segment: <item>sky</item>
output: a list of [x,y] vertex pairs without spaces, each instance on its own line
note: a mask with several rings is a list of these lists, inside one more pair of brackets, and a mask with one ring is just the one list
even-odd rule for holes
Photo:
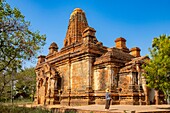
[[[139,47],[141,50],[141,56],[149,55],[148,47],[151,47],[152,41],[154,37],[158,37],[163,34],[170,35],[170,10],[169,6],[170,4],[170,0],[6,0],[11,6],[20,9],[26,20],[31,22],[31,27],[29,28],[33,31],[40,31],[40,34],[46,34],[47,38],[46,40],[46,44],[38,55],[48,55],[48,49],[51,43],[54,42],[59,46],[59,51],[63,46],[63,42],[66,35],[70,15],[75,8],[81,8],[85,12],[86,16],[89,26],[94,28],[96,31],[96,36],[99,41],[103,42],[103,45],[109,47],[115,47],[115,38],[122,37],[126,39],[126,44],[129,49],[133,47]],[[26,66],[35,65],[31,63],[27,62]]]

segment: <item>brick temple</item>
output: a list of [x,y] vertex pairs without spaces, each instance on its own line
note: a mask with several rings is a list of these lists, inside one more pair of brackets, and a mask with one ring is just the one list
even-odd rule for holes
[[38,62],[35,70],[37,76],[36,81],[36,91],[35,102],[36,104],[51,105],[55,104],[68,105],[78,105],[101,104],[105,104],[105,92],[106,88],[109,88],[111,93],[112,99],[113,100],[111,104],[128,104],[135,105],[146,104],[153,99],[151,95],[153,91],[146,87],[146,81],[142,75],[143,71],[141,67],[145,60],[150,59],[146,56],[140,56],[140,47],[134,47],[130,49],[126,46],[126,39],[120,37],[115,40],[115,47],[108,47],[104,46],[102,42],[98,41],[95,35],[96,30],[88,25],[88,23],[84,11],[77,7],[70,15],[69,23],[65,39],[64,40],[64,47],[59,50],[58,46],[54,41],[50,46],[48,55],[44,56],[42,55],[38,57]]

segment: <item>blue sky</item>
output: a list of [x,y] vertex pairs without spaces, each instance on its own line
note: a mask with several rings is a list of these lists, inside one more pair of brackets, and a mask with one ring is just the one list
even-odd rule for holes
[[[87,20],[90,27],[93,27],[97,31],[96,34],[97,39],[102,42],[105,46],[114,48],[115,44],[114,40],[119,37],[124,37],[127,41],[126,43],[128,48],[137,47],[141,48],[141,55],[143,56],[149,53],[148,48],[151,47],[152,39],[161,35],[161,34],[165,34],[170,35],[170,10],[169,6],[170,4],[170,0],[6,0],[11,6],[19,8],[27,20],[31,22],[31,29],[34,31],[39,30],[41,34],[46,34],[47,37],[46,44],[43,48],[40,54],[47,55],[48,53],[48,49],[49,45],[53,42],[57,43],[60,50],[63,46],[63,41],[65,37],[68,25],[70,15],[75,8],[80,8],[85,11]],[[28,63],[27,65],[36,65]]]

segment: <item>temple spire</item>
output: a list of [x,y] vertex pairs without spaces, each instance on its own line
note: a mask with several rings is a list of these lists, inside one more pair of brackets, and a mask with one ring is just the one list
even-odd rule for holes
[[64,40],[64,46],[67,46],[73,44],[73,43],[82,42],[83,38],[82,40],[82,33],[84,30],[84,29],[88,27],[88,25],[86,17],[84,11],[79,8],[75,8],[73,12],[72,12],[70,16],[69,23],[65,39]]

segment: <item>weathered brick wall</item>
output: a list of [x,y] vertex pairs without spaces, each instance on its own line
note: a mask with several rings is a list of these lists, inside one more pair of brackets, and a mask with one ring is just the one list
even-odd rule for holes
[[63,80],[62,79],[63,84],[62,82],[62,88],[64,92],[68,92],[67,91],[70,87],[72,92],[77,92],[81,90],[85,90],[90,78],[88,77],[89,75],[89,61],[86,59],[79,61],[70,62],[70,65],[69,62],[64,65],[62,65],[58,67],[57,66],[57,71],[58,69],[59,73]]
[[103,69],[98,69],[94,70],[93,83],[92,88],[95,90],[100,90],[105,91],[105,89],[109,86],[109,82],[108,75],[109,77],[108,73],[108,69],[106,68],[101,68]]
[[81,90],[85,90],[86,88],[87,82],[89,78],[87,78],[88,72],[88,64],[87,60],[80,60],[82,61],[72,63],[71,66],[71,90],[77,92]]
[[123,89],[122,90],[121,93],[126,93],[124,94],[128,93],[129,89],[129,87],[131,79],[131,75],[125,74],[121,75],[119,77],[119,83],[118,84],[119,88]]
[[68,90],[69,86],[69,63],[66,64],[58,67],[57,66],[57,70],[59,70],[59,73],[62,79],[61,82],[62,80],[62,85],[61,83],[62,87],[61,87],[64,93],[65,92]]

